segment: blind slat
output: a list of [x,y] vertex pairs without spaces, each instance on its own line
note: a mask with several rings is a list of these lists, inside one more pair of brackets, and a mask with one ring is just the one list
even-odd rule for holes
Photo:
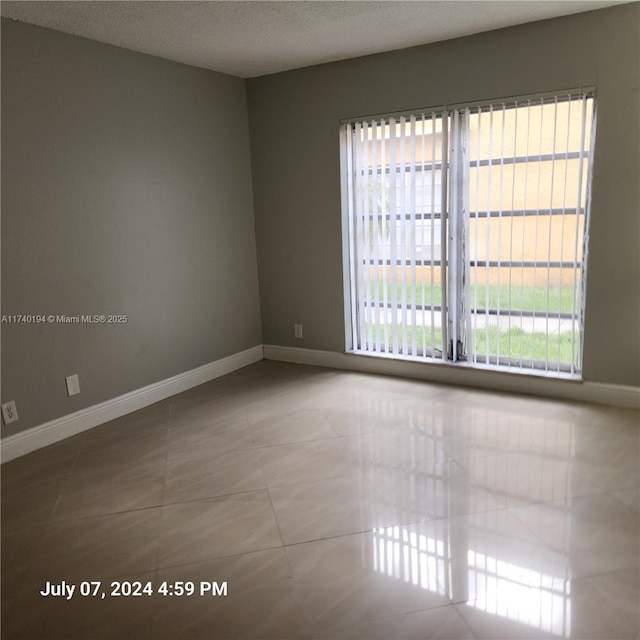
[[[400,251],[402,255],[407,257],[407,262],[411,263],[412,259],[407,245],[406,194],[407,167],[406,160],[406,121],[404,117],[401,117],[397,128],[399,140],[399,166],[401,171],[399,177],[399,198],[397,216],[399,220],[400,244]],[[402,340],[401,353],[408,354],[408,331],[407,300],[407,288],[406,267],[402,265],[400,272],[401,310],[401,336]]]
[[[376,170],[373,174],[372,185],[373,230],[372,228],[373,248],[373,254],[374,264],[378,265],[378,242],[379,226],[381,222],[381,214],[378,194],[380,185],[377,171],[378,167],[378,139],[379,129],[376,121],[374,120],[371,125],[372,133],[372,149],[371,166]],[[380,331],[381,323],[379,303],[379,269],[376,265],[373,271],[373,298],[376,310],[373,323],[375,334],[375,351],[379,352],[381,350],[380,337]]]

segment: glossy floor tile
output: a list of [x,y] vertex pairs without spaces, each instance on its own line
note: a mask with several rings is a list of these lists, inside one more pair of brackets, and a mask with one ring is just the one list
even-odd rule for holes
[[640,638],[640,415],[637,411],[464,389],[378,376],[263,361],[2,466],[2,638],[20,640],[138,638],[177,640],[241,638],[330,640],[355,639],[580,638],[598,640]]
[[198,638],[228,637],[263,638],[310,638],[310,633],[290,573],[284,549],[280,548],[237,555],[216,560],[164,569],[158,572],[157,581],[175,584],[180,581],[211,585],[212,581],[221,580],[216,588],[223,589],[222,585],[226,580],[229,595],[225,597],[211,595],[215,588],[198,597],[169,599],[157,612],[151,637]]
[[161,531],[159,545],[158,566],[166,567],[189,563],[212,558],[283,546],[267,490],[234,494],[205,500],[198,500],[168,505],[162,508]]

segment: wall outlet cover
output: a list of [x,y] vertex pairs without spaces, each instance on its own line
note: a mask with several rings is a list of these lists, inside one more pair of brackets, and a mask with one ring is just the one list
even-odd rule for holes
[[78,374],[73,374],[73,375],[66,377],[66,383],[68,396],[72,396],[80,393]]
[[2,412],[4,423],[7,425],[18,420],[17,408],[13,400],[6,403],[2,404]]

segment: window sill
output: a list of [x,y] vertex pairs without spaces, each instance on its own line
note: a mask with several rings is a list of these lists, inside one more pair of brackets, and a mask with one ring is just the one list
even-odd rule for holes
[[459,369],[470,371],[474,370],[491,373],[516,375],[520,377],[525,377],[561,380],[581,383],[583,379],[580,373],[571,374],[567,372],[499,365],[463,362],[453,362],[435,358],[427,358],[415,356],[408,356],[393,354],[367,352],[358,350],[345,351],[346,356],[356,356],[395,362],[404,362],[429,366],[444,367],[452,370]]

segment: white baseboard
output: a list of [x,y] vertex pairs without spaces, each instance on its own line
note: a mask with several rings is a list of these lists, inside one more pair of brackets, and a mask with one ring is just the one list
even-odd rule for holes
[[309,349],[268,345],[259,345],[137,390],[2,439],[0,447],[1,459],[3,463],[87,430],[264,359],[411,378],[440,383],[610,405],[619,407],[640,408],[640,388],[628,386],[594,383],[501,372],[435,363],[429,364]]
[[115,398],[48,422],[1,440],[1,459],[3,463],[107,422],[239,369],[263,359],[263,346],[259,345],[246,350],[150,385]]
[[291,347],[264,345],[264,355],[265,359],[340,369],[419,379],[439,383],[480,388],[491,390],[518,393],[631,408],[640,408],[640,388],[636,387],[597,383],[488,370],[463,365],[459,366],[440,363],[425,363]]

